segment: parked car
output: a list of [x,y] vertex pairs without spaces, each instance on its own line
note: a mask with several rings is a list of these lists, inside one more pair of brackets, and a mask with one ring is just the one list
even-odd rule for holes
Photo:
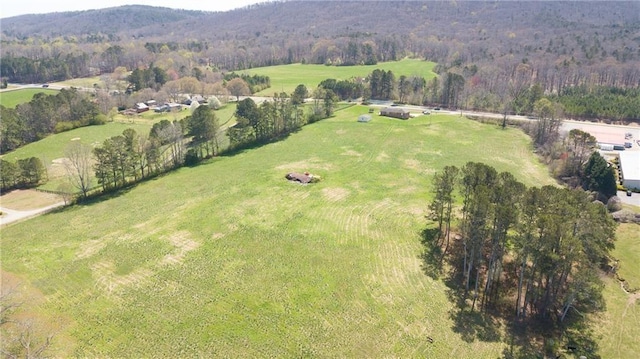
[[49,86],[49,84],[42,84],[43,89],[44,88],[48,88]]
[[428,110],[424,110],[422,113],[426,115],[429,115],[430,113],[430,111]]
[[626,193],[626,195],[630,197],[631,195],[632,197],[632,191],[631,190],[627,190]]

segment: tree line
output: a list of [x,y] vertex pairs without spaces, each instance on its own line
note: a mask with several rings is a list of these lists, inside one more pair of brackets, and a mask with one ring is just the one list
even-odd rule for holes
[[602,119],[621,120],[640,119],[640,88],[627,89],[607,86],[597,86],[591,88],[584,86],[565,87],[561,93],[550,97],[560,103],[564,108],[565,114],[571,117],[580,119],[595,120]]
[[[237,123],[228,130],[231,148],[238,148],[260,143],[264,143],[276,140],[296,131],[306,124],[314,122],[332,115],[338,98],[332,91],[318,87],[313,93],[312,103],[302,106],[309,92],[304,85],[298,85],[291,97],[285,93],[275,94],[272,101],[264,101],[258,106],[250,97],[239,102],[235,114]],[[306,115],[303,108],[308,108]]]
[[59,53],[53,56],[41,58],[32,58],[24,56],[15,56],[11,54],[3,55],[0,64],[0,74],[10,82],[25,83],[37,83],[61,81],[73,78],[78,78],[90,76],[91,72],[90,65],[90,56],[85,53],[77,55],[70,53],[63,55]]
[[20,104],[14,109],[0,106],[0,115],[2,119],[0,123],[0,153],[5,153],[27,144],[41,139],[53,133],[57,133],[84,126],[102,124],[106,122],[106,117],[100,113],[97,104],[89,99],[86,94],[81,93],[74,89],[64,89],[54,95],[49,95],[37,92],[29,103]]
[[42,161],[42,160],[36,157],[29,157],[31,158],[19,159],[14,163],[0,158],[0,192],[7,192],[16,189],[34,188],[41,184],[47,180],[47,173]]
[[[585,313],[603,309],[602,284],[599,277],[600,269],[608,260],[609,251],[613,248],[616,225],[603,203],[595,202],[588,192],[552,186],[526,187],[507,172],[498,173],[494,168],[482,163],[469,162],[462,167],[448,166],[434,175],[432,189],[433,199],[429,205],[429,217],[435,225],[427,242],[432,257],[430,262],[437,272],[443,270],[447,262],[450,266],[450,277],[456,291],[456,298],[461,308],[486,313],[501,314],[514,321],[540,321],[558,325],[571,317],[578,320]],[[462,209],[456,210],[456,202],[462,200]]]
[[239,78],[243,80],[249,87],[251,93],[255,93],[261,91],[270,87],[271,85],[270,79],[268,76],[255,74],[251,75],[244,73],[239,75],[235,72],[232,72],[224,74],[224,81],[230,81],[234,79]]
[[[95,148],[75,140],[65,148],[65,164],[70,182],[80,193],[82,198],[90,197],[94,188],[94,177],[102,193],[113,191],[168,171],[187,165],[194,165],[205,159],[222,154],[226,151],[268,142],[280,139],[306,124],[331,115],[334,109],[333,103],[323,97],[315,98],[308,107],[309,111],[305,115],[302,104],[292,100],[292,96],[283,93],[274,95],[273,100],[263,102],[258,106],[250,97],[239,102],[235,114],[237,123],[224,131],[213,109],[207,105],[201,105],[194,109],[191,115],[179,121],[162,120],[154,125],[148,134],[139,134],[133,129],[127,129],[120,135],[111,137]],[[301,84],[297,90],[299,96],[305,97],[306,91]],[[222,142],[225,135],[229,137],[229,147],[223,147]],[[319,91],[316,96],[325,96],[324,91]]]

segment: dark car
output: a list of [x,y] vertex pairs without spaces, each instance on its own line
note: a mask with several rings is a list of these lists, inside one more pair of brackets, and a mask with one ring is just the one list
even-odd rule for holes
[[627,196],[632,196],[632,191],[631,190],[627,190],[626,193]]
[[44,88],[48,88],[49,86],[49,84],[43,84],[42,87]]

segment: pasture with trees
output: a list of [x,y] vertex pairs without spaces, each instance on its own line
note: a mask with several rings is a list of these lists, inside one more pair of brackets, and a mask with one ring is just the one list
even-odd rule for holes
[[[447,165],[463,167],[465,157],[478,162],[506,158],[496,166],[501,171],[514,171],[517,179],[529,185],[554,183],[529,150],[529,139],[517,129],[501,129],[440,114],[403,123],[377,116],[365,130],[354,119],[369,107],[353,106],[336,112],[334,117],[307,126],[282,141],[224,156],[144,182],[117,197],[73,207],[3,228],[2,248],[15,254],[3,259],[3,270],[24,276],[49,299],[31,310],[65,318],[52,344],[58,356],[137,356],[150,351],[167,356],[177,355],[186,345],[200,352],[221,352],[263,356],[278,356],[299,353],[356,356],[366,347],[366,356],[409,356],[419,354],[432,357],[459,356],[496,357],[504,347],[499,341],[477,341],[472,347],[459,332],[448,312],[453,308],[446,295],[444,284],[424,275],[418,255],[421,250],[419,236],[429,197],[428,179]],[[291,184],[283,178],[283,173],[308,171],[324,178],[312,187]],[[20,258],[37,250],[40,260],[25,269]],[[54,253],[41,250],[63,242],[68,244]],[[74,293],[73,299],[61,293],[61,288]],[[488,149],[481,140],[489,140],[495,145]]]
[[17,105],[15,109],[0,107],[2,119],[2,138],[0,142],[0,153],[5,153],[24,145],[41,139],[51,134],[70,130],[74,128],[91,125],[103,124],[107,118],[100,114],[96,105],[84,94],[73,89],[69,90],[63,89],[55,95],[49,95],[42,93],[38,93],[27,103]]
[[[3,19],[0,75],[4,88],[14,81],[84,87],[61,91],[55,95],[35,94],[29,103],[1,106],[2,191],[42,185],[50,172],[49,159],[62,160],[67,178],[46,188],[74,188],[82,199],[105,192],[115,194],[2,228],[2,281],[0,329],[8,356],[113,357],[215,355],[246,357],[318,356],[343,357],[531,357],[584,355],[622,357],[637,350],[638,323],[628,320],[634,309],[636,227],[616,226],[602,203],[615,194],[615,172],[594,149],[594,137],[577,129],[562,139],[559,132],[562,117],[627,122],[639,120],[640,52],[635,51],[633,29],[637,23],[637,3],[505,2],[408,3],[310,2],[264,3],[221,14],[138,6]],[[500,112],[499,127],[438,114],[400,122],[375,115],[367,127],[354,120],[371,109],[351,102],[356,99],[392,101],[405,104]],[[21,277],[20,291],[38,296],[17,310],[6,278]],[[309,171],[324,180],[308,187],[288,182],[282,175]],[[523,127],[532,138],[507,125],[513,113],[537,118]],[[579,190],[560,188],[531,150],[535,149],[553,174]],[[132,112],[135,103],[163,104],[158,112]],[[619,323],[624,323],[613,339],[601,334]],[[240,98],[251,94],[271,97],[266,101]],[[613,249],[614,233],[620,233],[621,248]],[[163,111],[181,107],[188,103],[192,111]],[[343,14],[353,14],[372,21],[356,21]],[[424,216],[433,221],[425,230]]]

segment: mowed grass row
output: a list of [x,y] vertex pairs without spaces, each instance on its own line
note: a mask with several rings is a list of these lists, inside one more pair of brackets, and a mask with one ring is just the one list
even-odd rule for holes
[[7,108],[15,108],[18,104],[27,103],[33,98],[35,94],[40,93],[44,93],[49,95],[53,95],[57,94],[58,90],[49,89],[41,88],[30,88],[26,89],[20,89],[5,91],[0,92],[0,105],[4,106]]
[[[88,205],[75,206],[2,229],[2,270],[23,283],[24,290],[38,295],[42,299],[25,308],[43,322],[59,323],[54,347],[56,356],[123,357],[161,356],[299,357],[303,356],[342,357],[421,357],[496,358],[504,348],[502,342],[465,341],[453,328],[445,286],[423,274],[419,257],[421,250],[419,231],[424,227],[431,175],[446,165],[461,166],[468,161],[482,161],[495,166],[499,171],[508,170],[530,186],[553,183],[532,153],[528,138],[518,130],[505,130],[452,116],[434,115],[403,121],[374,116],[371,124],[356,123],[357,115],[368,112],[366,107],[354,106],[329,119],[305,127],[285,140],[178,171],[144,183],[117,196]],[[283,176],[289,171],[309,171],[322,177],[321,183],[304,186],[286,181]]]
[[319,83],[326,79],[332,78],[339,80],[346,80],[353,77],[365,77],[376,69],[388,71],[392,71],[397,81],[401,75],[423,77],[428,81],[437,76],[433,71],[436,63],[417,59],[411,59],[407,58],[399,61],[387,62],[382,62],[375,65],[347,66],[331,66],[312,64],[294,64],[264,67],[255,68],[244,71],[248,74],[252,75],[256,74],[269,76],[271,83],[271,87],[257,93],[258,96],[271,96],[275,93],[292,93],[299,84],[303,84],[311,91],[317,87]]

